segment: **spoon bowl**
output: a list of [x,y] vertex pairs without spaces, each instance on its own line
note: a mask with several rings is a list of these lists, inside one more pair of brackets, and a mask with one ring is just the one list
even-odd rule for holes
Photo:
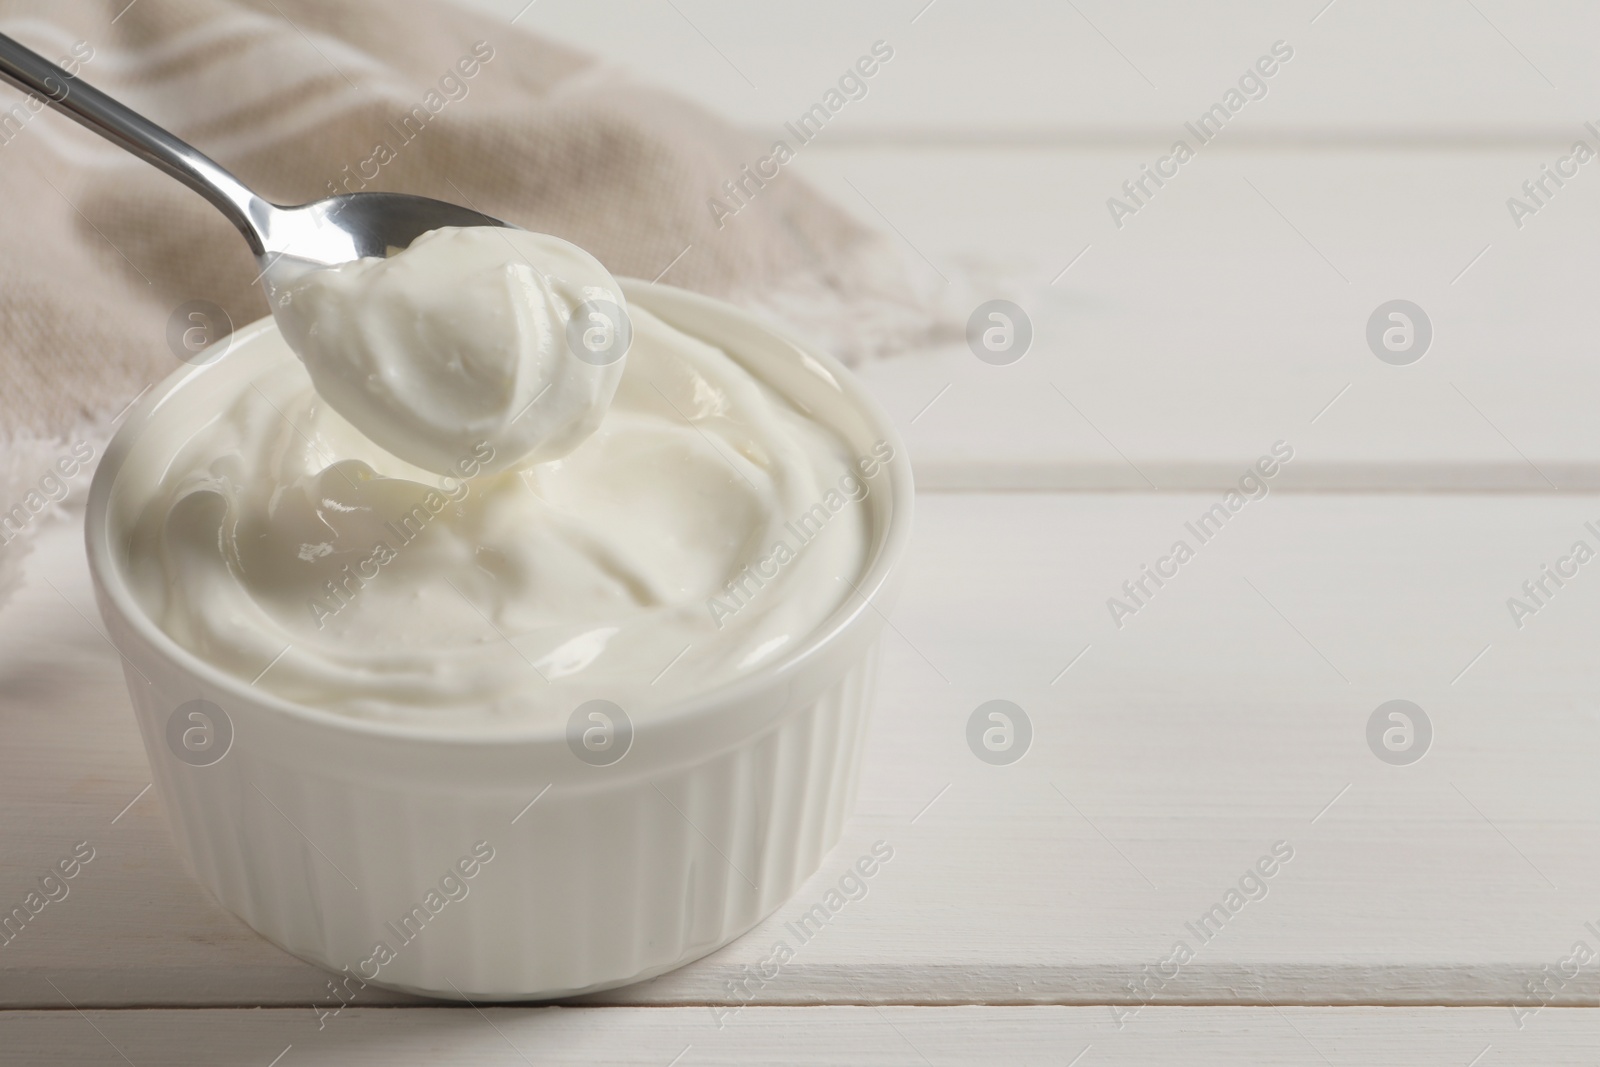
[[443,227],[510,226],[501,220],[452,203],[414,195],[384,192],[361,192],[338,195],[296,207],[265,205],[271,209],[256,225],[262,248],[256,253],[264,268],[276,258],[289,258],[320,266],[331,266],[361,258],[385,257],[405,248],[424,233]]

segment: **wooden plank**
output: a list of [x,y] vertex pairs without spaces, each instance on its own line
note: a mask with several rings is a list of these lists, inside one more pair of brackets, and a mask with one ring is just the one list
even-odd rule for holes
[[[1271,79],[1267,96],[1244,107],[1237,122],[1245,136],[1383,136],[1414,141],[1567,129],[1600,112],[1600,83],[1581,44],[1600,31],[1600,14],[1582,5],[1520,6],[1501,0],[1465,5],[1436,0],[1397,6],[1366,0],[1315,1],[1287,6],[1264,0],[1224,0],[1204,5],[1119,5],[1107,0],[1082,0],[1075,4],[962,4],[925,0],[825,0],[791,7],[724,0],[683,0],[669,6],[645,0],[544,0],[521,14],[516,25],[589,50],[759,131],[775,128],[817,102],[847,66],[877,38],[894,44],[897,54],[861,100],[846,105],[838,124],[844,137],[1000,140],[1125,137],[1130,133],[1168,133],[1214,104],[1275,40],[1289,41],[1296,56]],[[526,0],[477,0],[477,5],[509,20],[526,6]]]
[[[1583,317],[1592,244],[1600,233],[1600,182],[1572,183],[1519,231],[1504,204],[1548,154],[1532,150],[1442,153],[1205,150],[1120,228],[1113,225],[1105,203],[1156,151],[817,149],[793,164],[866,222],[897,230],[902,251],[959,326],[987,299],[1012,299],[1032,318],[1035,341],[1025,357],[1007,367],[981,363],[961,340],[863,368],[906,434],[924,487],[1081,489],[1220,488],[1276,439],[1296,446],[1282,485],[1302,489],[1401,489],[1592,490],[1600,488],[1600,442],[1589,413],[1600,379]],[[1420,361],[1404,367],[1381,362],[1367,345],[1366,324],[1380,305],[1397,297],[1416,302],[1431,320],[1434,341]]]
[[[1581,572],[1517,630],[1505,601],[1581,538],[1596,546],[1600,496],[1273,495],[1247,505],[1119,630],[1105,601],[1164,553],[1217,497],[1204,494],[924,494],[906,595],[894,613],[856,814],[844,841],[797,896],[748,937],[681,971],[601,999],[644,1004],[885,1002],[1533,1003],[1526,985],[1557,969],[1579,939],[1600,950],[1600,857],[1575,845],[1600,831],[1590,765],[1600,737],[1588,664],[1600,627],[1600,586]],[[79,1005],[307,1005],[326,997],[323,978],[217,911],[179,868],[153,797],[114,655],[86,620],[92,610],[77,532],[66,522],[43,532],[29,584],[0,617],[0,698],[9,740],[1,751],[0,900],[14,901],[80,840],[97,850],[70,894],[1,952],[0,1005],[53,1007],[53,981]],[[1403,768],[1379,761],[1365,740],[1369,715],[1394,697],[1421,704],[1436,730],[1427,758]],[[991,699],[1017,701],[1035,725],[1031,751],[1010,767],[981,763],[966,743],[969,716]],[[896,849],[868,893],[803,942],[790,930],[873,840]],[[1280,840],[1296,850],[1254,901],[1204,943],[1189,929]],[[1600,988],[1593,966],[1549,990],[1553,1003],[1592,1003]],[[777,980],[738,988],[779,939],[796,952]],[[1158,985],[1144,979],[1183,940],[1196,958]]]
[[1518,1032],[1505,1009],[1147,1008],[1118,1030],[1107,1008],[1033,1007],[843,1007],[751,1008],[719,1027],[706,1009],[348,1009],[319,1030],[316,1017],[304,1010],[0,1012],[0,1041],[10,1062],[70,1065],[116,1063],[186,1065],[429,1065],[448,1062],[494,1065],[553,1063],[694,1067],[715,1064],[779,1063],[801,1065],[1008,1063],[1104,1065],[1166,1063],[1325,1067],[1329,1063],[1492,1064],[1588,1065],[1600,1046],[1595,1009],[1551,1009]]

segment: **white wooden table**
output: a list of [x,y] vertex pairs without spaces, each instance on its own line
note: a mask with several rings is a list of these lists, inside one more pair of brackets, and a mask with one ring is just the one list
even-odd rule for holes
[[[898,56],[856,111],[794,164],[866,220],[894,227],[916,269],[946,275],[952,309],[1003,296],[1026,308],[1037,334],[1027,357],[1005,368],[982,364],[960,342],[865,369],[913,448],[922,491],[910,576],[892,621],[855,818],[818,875],[764,925],[714,956],[656,980],[556,1008],[445,1008],[373,990],[319,1028],[325,976],[270,946],[208,901],[180,869],[154,797],[115,655],[98,633],[73,512],[43,532],[26,587],[0,618],[0,904],[8,905],[80,840],[96,850],[71,892],[0,953],[0,1063],[675,1063],[1592,1063],[1600,1051],[1599,675],[1600,563],[1585,566],[1518,628],[1506,602],[1600,523],[1600,368],[1593,331],[1600,164],[1587,167],[1519,231],[1503,202],[1600,114],[1600,81],[1587,56],[1600,15],[1479,1],[1408,6],[1216,4],[1206,12],[1134,12],[1103,2],[987,9],[960,1],[769,6],[690,0],[582,5],[543,0],[517,22],[608,53],[760,130],[803,108],[874,38],[894,40]],[[1119,231],[1104,201],[1278,38],[1298,49],[1265,98]],[[1278,440],[1295,448],[1266,498],[1249,502],[1120,628],[1106,605]],[[881,875],[769,985],[740,999],[729,986],[874,840],[895,848]],[[1436,333],[1424,360],[1392,367],[1367,349],[1366,318],[1394,297],[1422,305]],[[994,767],[967,748],[967,718],[992,698],[1022,706],[1035,732],[1024,759]],[[1394,698],[1423,708],[1433,734],[1421,761],[1395,766],[1368,746],[1368,718]],[[1279,841],[1294,855],[1207,941],[1193,928]],[[483,0],[510,19],[523,0]]]

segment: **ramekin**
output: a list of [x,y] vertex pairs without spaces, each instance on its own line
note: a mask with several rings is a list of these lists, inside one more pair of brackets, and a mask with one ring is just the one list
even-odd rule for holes
[[[483,737],[355,719],[278,698],[197,658],[158,628],[136,600],[124,576],[127,530],[140,502],[122,474],[154,411],[185,391],[221,384],[273,323],[267,318],[235,333],[226,356],[174,373],[131,410],[98,467],[86,508],[87,551],[100,611],[119,652],[152,772],[184,863],[219,903],[283,949],[341,975],[330,988],[341,1002],[356,1001],[365,984],[454,999],[544,999],[605,989],[652,977],[717,950],[771,914],[819,865],[851,809],[871,693],[875,650],[911,530],[914,482],[905,449],[886,415],[843,365],[734,307],[684,290],[629,280],[626,296],[676,327],[724,349],[865,456],[881,440],[894,450],[864,497],[871,528],[867,566],[843,604],[788,656],[721,687],[635,720],[631,749],[610,766],[594,766],[574,755],[564,721]],[[191,725],[232,738],[221,757],[186,754],[169,737]],[[226,722],[190,719],[184,708],[219,708]]]

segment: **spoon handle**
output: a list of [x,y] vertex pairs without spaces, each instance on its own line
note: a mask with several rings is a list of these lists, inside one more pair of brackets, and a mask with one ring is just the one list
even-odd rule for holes
[[37,100],[67,114],[81,124],[180,181],[215,205],[241,232],[258,256],[264,251],[259,227],[275,209],[213,160],[164,129],[4,34],[0,34],[0,77]]

